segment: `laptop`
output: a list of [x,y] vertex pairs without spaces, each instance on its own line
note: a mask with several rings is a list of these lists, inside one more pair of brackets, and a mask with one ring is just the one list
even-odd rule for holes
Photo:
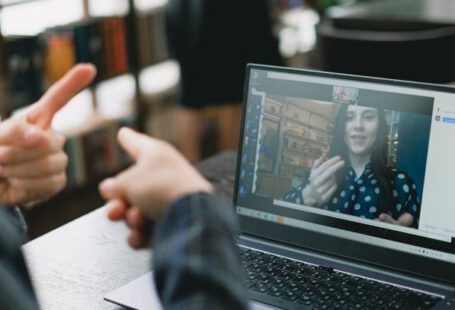
[[[455,89],[437,85],[251,64],[247,66],[244,95],[243,122],[237,163],[234,202],[242,233],[238,239],[249,297],[254,307],[294,309],[455,309],[455,204],[453,199],[455,167],[455,143]],[[133,308],[137,297],[123,292],[138,283],[139,279],[109,294],[104,299]],[[151,290],[151,278],[148,274],[139,285],[144,290]]]

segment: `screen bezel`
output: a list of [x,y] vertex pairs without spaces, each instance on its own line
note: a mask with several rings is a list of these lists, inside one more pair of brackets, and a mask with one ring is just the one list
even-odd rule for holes
[[[263,238],[276,242],[318,251],[387,268],[391,268],[401,272],[445,282],[455,286],[455,264],[386,248],[345,239],[311,231],[305,231],[306,239],[298,238],[303,230],[238,214],[241,232],[245,234]],[[256,69],[270,71],[303,75],[317,77],[338,79],[349,81],[381,83],[387,85],[415,88],[455,94],[455,88],[440,85],[416,82],[344,74],[302,69],[287,68],[254,64],[247,64],[244,88],[244,94],[243,115],[246,115],[247,101],[249,89],[250,73],[252,69]],[[233,196],[235,208],[237,206],[238,196],[239,178],[245,121],[244,116],[242,120],[237,158],[235,184]]]

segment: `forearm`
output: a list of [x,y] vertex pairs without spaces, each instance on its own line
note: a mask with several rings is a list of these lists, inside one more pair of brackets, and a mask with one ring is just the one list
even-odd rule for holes
[[247,302],[238,250],[235,244],[236,232],[235,216],[232,205],[228,202],[212,195],[204,194],[195,194],[181,199],[172,205],[159,223],[155,233],[154,252],[154,274],[157,290],[164,307],[168,309],[180,308],[191,309],[247,309]]

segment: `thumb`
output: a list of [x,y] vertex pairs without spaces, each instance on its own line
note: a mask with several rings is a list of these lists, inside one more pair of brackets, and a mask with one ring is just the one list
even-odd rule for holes
[[391,216],[385,213],[381,213],[379,216],[379,219],[380,221],[392,224],[394,224],[395,221],[394,220]]
[[43,130],[35,126],[19,120],[15,119],[9,119],[1,124],[0,129],[0,144],[5,145],[20,145],[26,147],[33,147],[39,144],[43,137]]
[[113,200],[122,199],[125,197],[124,190],[117,178],[113,177],[114,178],[110,178],[106,179],[100,183],[98,188],[100,194],[104,199],[109,200]]
[[27,121],[32,124],[34,124],[41,128],[46,129],[50,127],[54,115],[69,101],[84,88],[89,85],[96,75],[96,68],[90,64],[79,64],[75,66],[59,80],[49,88],[49,90],[41,97],[39,101],[34,104],[27,115]]
[[145,135],[126,127],[124,127],[119,130],[118,136],[118,140],[121,146],[135,162],[138,160],[141,153],[145,146],[155,139]]

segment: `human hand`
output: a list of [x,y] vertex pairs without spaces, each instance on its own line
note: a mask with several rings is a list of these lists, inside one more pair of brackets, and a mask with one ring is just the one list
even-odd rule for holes
[[62,135],[55,132],[50,129],[52,119],[56,112],[61,108],[75,95],[83,88],[88,85],[95,76],[96,70],[92,65],[77,65],[47,91],[39,101],[29,107],[24,113],[0,123],[0,201],[7,205],[25,204],[30,205],[46,200],[62,189],[66,183],[66,175],[65,171],[68,159],[63,150],[65,139]]
[[102,196],[109,201],[108,217],[113,220],[125,220],[131,228],[131,234],[128,242],[134,247],[139,247],[145,245],[149,239],[150,233],[146,236],[143,229],[151,231],[152,223],[158,220],[167,207],[180,197],[197,192],[212,192],[212,185],[206,180],[170,145],[165,142],[151,138],[127,128],[119,130],[118,138],[120,144],[132,158],[134,162],[132,166],[115,177],[105,180],[100,184],[99,189]]
[[132,206],[128,206],[126,202],[120,199],[109,200],[106,206],[107,208],[107,216],[112,221],[125,221],[130,230],[130,232],[127,241],[130,246],[135,249],[139,249],[149,247],[151,244],[152,235],[154,227],[154,222],[146,217],[139,207]]
[[325,162],[323,157],[322,157],[315,161],[310,174],[308,185],[303,189],[302,194],[305,204],[312,206],[320,205],[327,202],[337,190],[337,186],[335,177],[335,173],[343,167],[345,163],[339,156],[335,156]]
[[409,213],[405,213],[403,214],[396,220],[391,216],[385,213],[381,213],[378,218],[379,221],[397,225],[409,227],[413,224],[414,220],[414,217]]

